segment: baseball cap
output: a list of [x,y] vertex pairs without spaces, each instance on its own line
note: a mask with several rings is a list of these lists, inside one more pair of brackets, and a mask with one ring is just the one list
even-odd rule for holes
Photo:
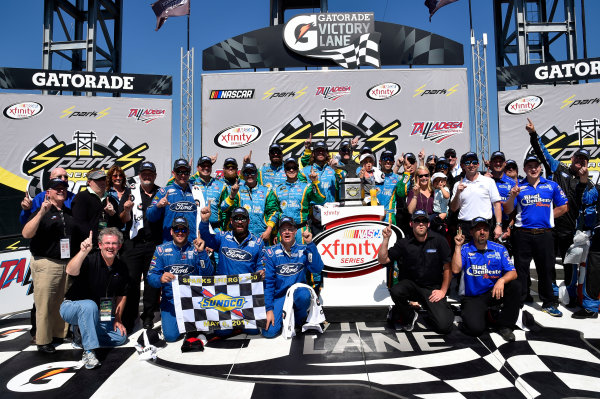
[[234,208],[231,214],[232,219],[236,216],[242,216],[248,219],[249,217],[249,215],[246,209],[242,207],[237,207],[235,208]]
[[429,222],[429,218],[427,213],[423,210],[416,210],[413,214],[411,218],[412,222],[413,221],[420,219],[425,219]]
[[321,148],[322,149],[328,150],[327,144],[323,141],[319,141],[315,143],[313,147],[314,150]]
[[68,188],[68,182],[63,180],[59,178],[54,178],[49,180],[48,188],[54,189],[55,188],[59,186],[64,186],[62,187]]
[[436,167],[441,164],[444,164],[449,165],[449,162],[447,158],[443,157],[439,157],[436,163]]
[[212,166],[212,159],[208,156],[201,156],[198,160],[197,165],[199,166],[204,163],[210,163]]
[[229,157],[231,158],[225,158],[223,165],[224,167],[228,165],[232,165],[236,167],[237,169],[238,165],[237,160],[234,158]]
[[452,148],[448,148],[444,153],[444,157],[448,158],[451,157],[456,157],[456,150],[455,150]]
[[248,170],[254,170],[256,173],[257,169],[257,168],[255,164],[253,163],[247,163],[243,165],[242,172],[243,173]]
[[464,163],[466,160],[473,159],[478,161],[478,155],[474,152],[470,151],[466,153],[462,155],[461,154],[460,163]]
[[371,158],[375,163],[375,156],[371,153],[365,153],[360,156],[360,161],[361,163],[365,160],[369,158]]
[[416,156],[412,153],[410,152],[405,154],[404,158],[408,160],[412,160],[411,164],[412,163],[416,162]]
[[475,218],[471,220],[471,228],[473,228],[477,226],[478,224],[483,223],[485,223],[489,228],[489,224],[488,220],[482,217],[475,217]]
[[145,170],[148,170],[154,173],[156,173],[156,168],[154,163],[147,161],[142,163],[139,169],[139,172],[141,172]]
[[516,169],[518,169],[518,166],[515,160],[510,159],[506,161],[506,165],[505,168],[514,167]]
[[389,150],[386,150],[381,153],[380,161],[381,160],[392,160],[392,162],[395,158],[395,156],[393,152]]
[[579,149],[572,155],[577,156],[581,156],[585,158],[589,161],[590,157],[590,152],[586,149]]
[[296,224],[293,218],[291,217],[286,216],[282,218],[281,218],[279,222],[279,226],[281,227],[282,225],[286,223],[290,224],[294,227],[296,227]]
[[106,177],[106,172],[102,169],[97,169],[99,170],[92,171],[92,172],[87,174],[88,181],[89,180],[96,180],[105,179]]
[[506,160],[505,154],[501,151],[496,151],[494,152],[493,152],[490,158],[490,160],[493,160],[495,158],[502,158],[503,161]]
[[274,143],[269,146],[269,153],[274,152],[282,152],[282,148],[279,144],[275,143]]
[[344,150],[349,151],[351,147],[351,145],[349,141],[347,140],[345,140],[341,142],[340,146],[340,150]]
[[175,161],[173,167],[173,171],[175,171],[179,169],[180,168],[185,168],[189,170],[191,170],[191,168],[187,160],[180,158]]
[[433,174],[431,178],[431,182],[434,182],[435,179],[440,178],[447,179],[447,175],[441,172],[437,172]]
[[523,164],[524,166],[529,162],[535,162],[540,163],[540,160],[536,157],[538,156],[532,155],[530,155],[526,157]]
[[437,163],[438,159],[438,157],[436,155],[432,154],[433,155],[429,155],[426,160],[427,163],[431,161],[432,160],[435,162],[433,163]]
[[292,156],[288,156],[284,161],[284,165],[288,164],[289,163],[295,163],[293,164],[298,165],[298,161]]
[[182,217],[183,216],[178,216],[173,219],[171,226],[172,228],[179,227],[177,226],[182,227],[189,228],[189,224],[186,218]]

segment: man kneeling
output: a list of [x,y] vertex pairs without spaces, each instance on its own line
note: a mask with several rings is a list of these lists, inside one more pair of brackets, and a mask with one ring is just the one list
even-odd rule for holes
[[456,274],[463,270],[460,282],[459,293],[463,296],[461,304],[461,314],[463,322],[463,330],[468,334],[477,336],[484,332],[486,325],[486,314],[490,306],[502,304],[502,309],[497,320],[498,327],[497,332],[507,341],[514,341],[515,337],[512,331],[519,314],[520,286],[515,280],[517,276],[514,266],[505,247],[501,245],[488,240],[490,227],[487,220],[481,217],[477,217],[471,221],[471,234],[473,238],[468,244],[463,245],[465,238],[460,228],[454,240],[456,247],[452,261],[452,271]]
[[84,350],[83,359],[84,364],[87,369],[92,369],[100,365],[93,350],[101,346],[118,346],[124,344],[127,339],[127,332],[120,320],[125,305],[128,280],[127,267],[116,257],[123,241],[123,236],[117,228],[105,228],[98,234],[98,244],[100,251],[92,251],[92,231],[87,239],[81,243],[80,250],[69,262],[66,267],[66,273],[75,278],[60,307],[60,315],[68,323],[79,326],[82,340],[81,344]]
[[[266,328],[262,333],[265,338],[272,338],[278,335],[282,330],[283,309],[287,291],[293,285],[297,283],[306,283],[307,268],[310,273],[320,273],[324,266],[316,246],[312,241],[312,234],[307,230],[301,234],[306,245],[296,244],[295,236],[297,229],[293,217],[283,217],[279,224],[281,242],[264,250],[264,261],[266,269],[265,276],[265,300],[267,321]],[[311,294],[308,288],[299,287],[294,292],[293,301],[295,324],[302,324],[307,317],[307,312],[311,303]]]

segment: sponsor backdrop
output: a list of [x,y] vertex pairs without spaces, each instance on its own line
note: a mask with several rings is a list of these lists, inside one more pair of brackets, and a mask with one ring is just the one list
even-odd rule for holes
[[302,154],[305,140],[312,134],[313,140],[326,140],[332,154],[336,153],[342,140],[360,136],[359,149],[368,145],[378,154],[386,148],[398,153],[411,151],[416,153],[423,147],[427,153],[443,154],[445,148],[452,147],[460,153],[468,150],[470,145],[468,125],[468,89],[465,68],[446,69],[333,71],[317,71],[209,74],[202,76],[202,151],[204,155],[221,154],[217,164],[219,170],[226,155],[240,160],[252,149],[252,160],[259,166],[268,161],[268,146],[275,142],[283,146],[284,156]]
[[555,86],[536,86],[528,89],[500,92],[498,96],[500,138],[500,147],[505,153],[507,157],[516,160],[521,171],[523,160],[527,154],[533,153],[525,127],[528,117],[533,122],[539,135],[552,156],[568,165],[573,153],[579,148],[587,148],[591,154],[589,169],[595,183],[599,183],[600,173],[600,87],[599,82],[590,84]]
[[[100,167],[107,169],[114,164],[121,165],[128,177],[133,177],[144,160],[155,161],[158,173],[157,184],[162,185],[169,178],[171,167],[171,129],[172,107],[171,100],[99,97],[50,96],[15,94],[0,94],[0,129],[5,144],[0,150],[0,238],[2,242],[1,250],[15,251],[6,253],[8,258],[2,258],[0,293],[0,303],[9,304],[16,310],[24,309],[31,305],[14,299],[13,288],[19,284],[22,297],[27,293],[29,265],[25,251],[16,251],[27,244],[18,238],[10,237],[21,232],[19,221],[20,203],[27,191],[32,198],[38,193],[46,189],[51,168],[64,167],[69,175],[69,191],[77,192],[86,186],[86,174],[91,168]],[[2,306],[0,314],[10,310]],[[10,299],[3,293],[11,291]]]

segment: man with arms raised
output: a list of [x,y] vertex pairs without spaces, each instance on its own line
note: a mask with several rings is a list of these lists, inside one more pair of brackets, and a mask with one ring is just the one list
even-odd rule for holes
[[[23,226],[27,222],[31,214],[38,210],[45,199],[46,191],[42,191],[35,196],[32,200],[29,196],[28,191],[21,203],[22,210],[20,216],[20,221]],[[68,175],[65,169],[59,167],[51,170],[50,173],[49,180],[60,179],[67,183],[67,189],[68,187]],[[71,208],[71,204],[75,194],[67,190],[66,195],[66,199],[63,205],[67,208]]]

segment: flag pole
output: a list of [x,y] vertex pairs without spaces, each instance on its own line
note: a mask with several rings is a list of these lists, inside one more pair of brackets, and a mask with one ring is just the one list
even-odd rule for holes
[[190,14],[188,14],[187,17],[187,50],[189,53],[190,47]]
[[470,26],[471,36],[473,36],[473,30],[472,15],[471,4],[471,0],[468,0],[469,12],[469,18]]

